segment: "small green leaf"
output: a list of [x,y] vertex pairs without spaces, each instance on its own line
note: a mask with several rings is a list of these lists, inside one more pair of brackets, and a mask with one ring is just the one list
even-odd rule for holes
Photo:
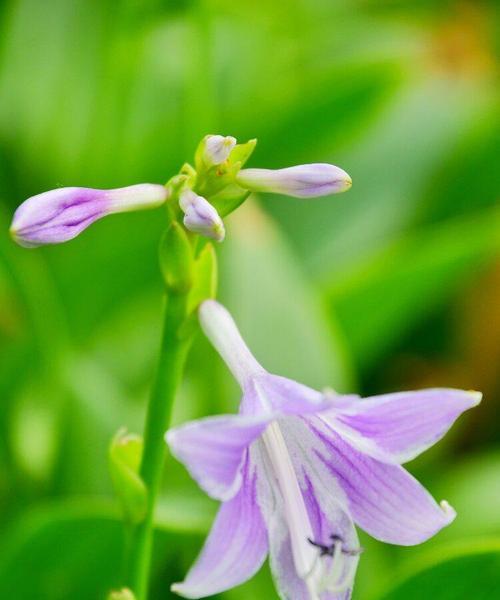
[[210,202],[214,206],[221,217],[225,217],[237,208],[247,199],[251,192],[234,183],[228,185],[210,198]]
[[257,139],[252,139],[247,142],[243,144],[238,144],[234,147],[229,156],[229,160],[231,165],[235,165],[236,163],[240,163],[239,168],[243,167],[243,166],[250,157],[253,152],[255,148],[257,143]]
[[127,433],[123,428],[116,435],[112,441],[109,451],[109,460],[110,472],[117,497],[120,502],[126,520],[133,523],[137,523],[143,520],[146,511],[147,491],[144,483],[139,475],[139,469],[142,456],[143,446],[142,438],[136,435]]
[[207,243],[199,255],[195,263],[194,270],[194,283],[188,301],[188,312],[191,313],[196,310],[200,303],[204,300],[210,298],[215,298],[217,289],[218,268],[217,267],[217,257],[212,243]]
[[193,269],[194,263],[193,250],[186,232],[180,224],[174,221],[170,226],[160,242],[160,248],[159,253],[160,261],[160,265],[167,291],[174,293],[187,293],[192,286],[193,278]]

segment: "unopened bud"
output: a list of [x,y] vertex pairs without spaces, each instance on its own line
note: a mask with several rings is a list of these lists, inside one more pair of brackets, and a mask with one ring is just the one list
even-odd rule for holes
[[136,598],[132,591],[128,588],[123,588],[119,590],[114,590],[109,593],[107,600],[136,600]]
[[142,521],[146,513],[147,491],[144,483],[139,474],[139,469],[142,456],[143,444],[142,438],[136,435],[128,433],[122,429],[114,437],[109,448],[109,467],[114,488],[126,519],[132,523],[138,523]]
[[187,229],[194,232],[217,241],[223,241],[225,234],[225,228],[222,220],[215,208],[204,198],[191,190],[185,190],[180,197],[179,204],[184,213],[184,224]]
[[349,175],[343,170],[333,165],[322,163],[313,163],[275,170],[267,169],[243,169],[236,175],[236,180],[239,185],[251,191],[277,193],[302,198],[317,197],[346,191],[351,187],[352,181]]
[[76,187],[69,187],[57,189],[33,196],[20,205],[14,215],[10,232],[15,241],[23,246],[28,247],[65,242],[75,237],[95,221],[109,214],[153,208],[161,205],[166,201],[168,193],[164,186],[153,184],[140,184],[117,189],[104,190]]
[[237,141],[233,136],[210,135],[205,137],[201,144],[201,152],[204,163],[208,166],[218,165],[224,162],[228,157],[231,151],[235,146]]

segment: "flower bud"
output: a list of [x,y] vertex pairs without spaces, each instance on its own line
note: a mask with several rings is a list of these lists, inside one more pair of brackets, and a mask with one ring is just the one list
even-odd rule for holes
[[33,196],[20,205],[14,215],[10,231],[16,242],[25,247],[33,247],[45,244],[54,244],[67,241],[75,237],[95,221],[109,214],[144,209],[154,208],[164,203],[167,198],[168,192],[164,186],[153,184],[140,184],[121,188],[109,190],[75,187],[60,188]]
[[114,590],[109,593],[107,600],[135,600],[136,598],[132,591],[128,588],[123,588],[119,590]]
[[351,187],[352,181],[349,175],[341,169],[333,165],[322,163],[313,163],[275,170],[265,169],[243,169],[236,175],[236,180],[239,185],[252,191],[277,193],[302,198],[317,197],[345,191]]
[[139,523],[144,519],[147,508],[147,492],[146,487],[139,474],[140,463],[142,458],[143,446],[142,438],[136,435],[128,433],[125,429],[120,429],[114,437],[109,447],[108,456],[110,473],[114,488],[125,518],[129,523]]
[[221,164],[227,159],[237,140],[233,136],[210,135],[205,138],[205,140],[201,143],[204,144],[203,155],[204,162],[209,166]]
[[179,204],[185,215],[183,222],[186,228],[191,231],[218,241],[223,241],[225,234],[225,230],[223,222],[216,210],[206,199],[191,190],[185,190],[180,197]]

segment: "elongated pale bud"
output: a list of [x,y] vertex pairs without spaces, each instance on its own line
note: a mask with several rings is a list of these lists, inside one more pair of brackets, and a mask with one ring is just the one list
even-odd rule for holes
[[33,247],[45,244],[54,244],[67,241],[75,237],[95,221],[109,214],[154,208],[164,203],[167,198],[168,192],[164,186],[155,184],[140,184],[117,189],[104,190],[76,187],[69,187],[57,189],[33,196],[20,205],[14,215],[10,231],[15,241],[24,247]]
[[265,169],[243,169],[236,175],[236,180],[239,185],[251,191],[277,193],[302,198],[317,197],[346,191],[351,187],[352,181],[349,175],[343,170],[336,166],[324,163],[313,163],[275,170]]
[[191,231],[220,242],[225,238],[225,230],[223,222],[216,210],[206,199],[190,190],[186,190],[181,193],[179,204],[185,215],[183,221],[186,228]]
[[208,135],[202,143],[204,144],[203,155],[204,163],[210,166],[221,164],[227,159],[231,151],[235,147],[237,140],[231,136],[213,135]]

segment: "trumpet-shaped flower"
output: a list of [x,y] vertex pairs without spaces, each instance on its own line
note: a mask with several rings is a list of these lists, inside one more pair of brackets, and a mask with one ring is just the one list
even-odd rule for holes
[[188,598],[207,597],[244,582],[259,569],[268,554],[280,597],[291,600],[344,600],[349,599],[361,550],[354,523],[379,540],[398,545],[413,545],[425,541],[454,519],[455,511],[444,501],[438,504],[420,483],[401,466],[439,440],[463,411],[479,403],[480,393],[449,389],[432,389],[383,395],[365,399],[319,392],[288,379],[266,372],[247,348],[228,312],[216,301],[206,300],[200,308],[200,320],[205,333],[223,358],[241,386],[243,395],[239,414],[205,418],[170,430],[166,436],[170,448],[204,490],[222,504],[201,554],[183,582],[175,584],[171,589]]
[[164,186],[155,184],[139,184],[122,188],[107,190],[77,187],[69,187],[57,189],[42,193],[29,198],[18,207],[14,215],[10,231],[12,236],[20,245],[28,247],[65,242],[75,237],[95,221],[109,214],[154,208],[166,202],[168,192]]
[[183,221],[186,228],[191,231],[218,241],[223,241],[225,234],[225,230],[223,222],[216,210],[206,199],[191,190],[187,189],[181,193],[180,197],[179,204],[185,215]]
[[343,169],[330,164],[318,163],[295,166],[276,170],[254,168],[241,170],[237,175],[236,179],[239,185],[251,191],[277,193],[302,198],[312,198],[346,191],[353,185],[350,177]]

